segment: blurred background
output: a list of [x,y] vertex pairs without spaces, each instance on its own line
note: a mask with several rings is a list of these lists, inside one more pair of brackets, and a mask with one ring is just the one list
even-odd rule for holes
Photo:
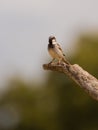
[[48,63],[51,59],[47,51],[48,37],[51,35],[55,35],[59,43],[61,43],[63,49],[68,60],[73,64],[77,63],[78,64],[90,73],[96,77],[98,77],[98,12],[98,1],[96,0],[55,0],[16,0],[0,0],[0,130],[98,130],[98,103],[86,94],[82,89],[66,76],[62,74],[56,72],[44,71],[41,64]]

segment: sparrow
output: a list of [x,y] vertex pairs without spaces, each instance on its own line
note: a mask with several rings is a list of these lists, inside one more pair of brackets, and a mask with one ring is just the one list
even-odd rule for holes
[[51,62],[48,64],[51,64],[56,58],[58,60],[58,64],[61,64],[59,63],[64,62],[69,65],[70,64],[65,58],[65,54],[64,54],[62,49],[61,48],[61,47],[57,42],[55,37],[54,36],[50,36],[49,38],[48,51],[52,58],[53,58]]

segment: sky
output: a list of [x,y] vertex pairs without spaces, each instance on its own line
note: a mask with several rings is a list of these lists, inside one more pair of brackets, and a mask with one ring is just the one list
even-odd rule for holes
[[47,51],[48,37],[51,35],[55,35],[57,39],[57,41],[61,43],[61,44],[64,49],[63,49],[68,56],[72,50],[72,40],[77,36],[80,31],[86,30],[90,28],[98,28],[98,1],[96,0],[41,0],[0,0],[0,84],[2,84],[11,77],[14,77],[15,75],[19,75],[25,79],[40,82],[40,81],[44,79],[41,77],[45,77],[46,73],[42,68],[42,64],[49,62],[51,59]]

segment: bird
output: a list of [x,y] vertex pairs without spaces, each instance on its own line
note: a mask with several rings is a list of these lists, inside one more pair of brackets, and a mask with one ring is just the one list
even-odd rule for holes
[[51,36],[50,35],[49,39],[48,43],[49,41],[48,47],[48,51],[50,55],[53,59],[52,60],[49,64],[51,64],[56,58],[58,60],[58,64],[61,64],[59,63],[63,62],[69,65],[70,64],[65,58],[65,54],[64,54],[62,49],[60,45],[58,43],[55,37],[56,36]]

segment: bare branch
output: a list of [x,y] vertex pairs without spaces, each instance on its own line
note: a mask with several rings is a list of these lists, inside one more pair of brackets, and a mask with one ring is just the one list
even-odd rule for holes
[[64,63],[65,64],[60,64],[60,65],[53,63],[51,64],[44,64],[43,67],[45,70],[50,70],[59,72],[63,73],[67,75],[72,79],[82,88],[93,98],[98,101],[98,80],[93,76],[86,71],[78,65],[76,64],[72,65],[68,65]]

